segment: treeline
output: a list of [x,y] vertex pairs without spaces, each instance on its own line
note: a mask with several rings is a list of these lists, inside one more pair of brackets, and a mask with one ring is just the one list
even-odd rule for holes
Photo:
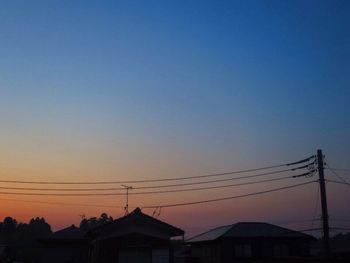
[[113,217],[107,215],[109,214],[106,213],[102,213],[99,218],[95,217],[87,218],[89,219],[83,218],[79,226],[81,230],[87,231],[96,227],[99,226],[106,224],[113,221]]
[[[33,218],[27,223],[22,223],[11,217],[5,217],[3,221],[0,224],[0,246],[2,250],[0,257],[0,263],[7,262],[18,261],[27,263],[40,262],[41,246],[37,239],[52,237],[53,233],[50,225],[44,218],[40,217]],[[78,226],[86,232],[93,228],[113,221],[112,217],[105,213],[101,213],[100,217],[83,218]]]
[[46,222],[44,218],[38,218],[40,217],[33,218],[27,223],[18,223],[17,220],[10,217],[5,217],[3,221],[4,222],[0,222],[0,242],[4,244],[4,242],[8,244],[12,242],[9,241],[14,241],[18,239],[26,239],[29,237],[33,237],[48,236],[52,234],[51,226]]
[[10,217],[5,217],[3,221],[0,224],[0,244],[2,245],[3,249],[1,257],[1,261],[6,262],[11,262],[12,260],[16,260],[24,262],[31,262],[39,257],[40,253],[39,247],[37,241],[38,238],[47,237],[52,235],[51,226],[46,222],[44,218],[38,218],[40,217],[33,218],[27,223],[18,223],[17,220]]

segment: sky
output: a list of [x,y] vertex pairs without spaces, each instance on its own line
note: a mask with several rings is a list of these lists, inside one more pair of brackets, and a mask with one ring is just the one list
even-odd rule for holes
[[[316,149],[322,149],[330,165],[336,168],[350,169],[350,86],[350,3],[345,1],[192,1],[0,1],[0,179],[5,180],[50,181],[95,181],[155,179],[198,175],[259,167],[299,160],[316,153]],[[206,228],[243,221],[265,221],[283,224],[311,219],[314,214],[317,192],[317,183],[291,190],[247,198],[201,205],[164,209],[160,215],[161,219],[183,228],[189,233],[201,231]],[[0,218],[10,215],[20,221],[26,221],[35,216],[44,216],[55,230],[80,221],[80,215],[96,216],[106,211],[114,217],[122,216],[126,196],[104,197],[48,197],[8,195],[2,193]],[[280,183],[177,194],[130,196],[130,207],[193,201],[240,194],[269,188]],[[350,212],[346,202],[350,197],[348,186],[327,183],[330,217],[341,219],[343,226],[350,227]],[[90,207],[31,203],[27,201],[32,201],[97,205]],[[350,181],[349,171],[343,170],[338,174]],[[310,221],[306,225],[290,224],[293,228],[310,227]],[[333,175],[326,170],[326,176],[336,180]],[[1,187],[18,185],[1,183]],[[119,208],[105,207],[101,205],[115,205]]]

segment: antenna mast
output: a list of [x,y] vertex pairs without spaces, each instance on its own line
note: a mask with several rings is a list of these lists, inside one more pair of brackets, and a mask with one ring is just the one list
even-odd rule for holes
[[125,212],[125,215],[128,215],[129,214],[128,209],[128,198],[129,190],[132,190],[133,188],[132,186],[122,185],[122,188],[123,186],[126,190],[126,204],[124,208]]

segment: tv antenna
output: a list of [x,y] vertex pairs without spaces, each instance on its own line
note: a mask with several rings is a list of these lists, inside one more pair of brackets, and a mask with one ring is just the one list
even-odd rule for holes
[[125,212],[125,215],[128,215],[129,214],[128,209],[128,200],[129,190],[132,190],[133,188],[132,186],[122,185],[120,185],[126,189],[126,204],[124,208]]

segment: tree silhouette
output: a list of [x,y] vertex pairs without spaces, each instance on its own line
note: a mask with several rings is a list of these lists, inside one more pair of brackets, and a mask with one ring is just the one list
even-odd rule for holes
[[11,217],[5,217],[2,226],[2,234],[5,236],[13,235],[15,233],[17,225],[17,221],[15,220]]
[[85,231],[87,231],[99,226],[106,224],[113,221],[113,218],[106,213],[102,213],[99,218],[95,217],[87,218],[89,219],[84,218],[80,223],[80,228],[84,230]]
[[0,242],[8,247],[9,251],[9,256],[11,260],[16,260],[29,263],[34,261],[38,262],[40,255],[40,248],[37,239],[45,237],[50,236],[52,233],[50,225],[46,222],[44,218],[35,217],[30,220],[28,224],[26,223],[19,223],[11,217],[5,217],[3,221],[4,222],[0,222]]

